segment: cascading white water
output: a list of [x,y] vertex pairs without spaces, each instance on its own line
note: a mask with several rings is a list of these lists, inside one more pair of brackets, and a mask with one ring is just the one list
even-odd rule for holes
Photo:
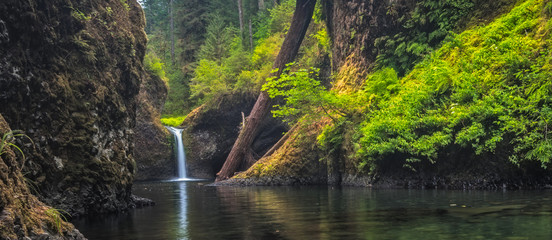
[[186,167],[186,158],[183,144],[182,139],[182,133],[183,129],[173,128],[175,127],[166,126],[166,127],[175,137],[175,141],[177,149],[178,174],[179,179],[185,179],[187,178]]

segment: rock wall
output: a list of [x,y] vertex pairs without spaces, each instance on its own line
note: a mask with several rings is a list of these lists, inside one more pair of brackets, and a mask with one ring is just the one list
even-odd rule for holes
[[177,174],[176,160],[174,159],[172,135],[160,122],[161,113],[167,94],[167,88],[164,82],[158,77],[152,75],[142,83],[138,97],[138,104],[136,118],[136,125],[134,129],[135,134],[134,143],[134,154],[137,167],[137,172],[134,179],[138,181],[153,180],[162,180],[174,178]]
[[146,36],[144,30],[145,19],[140,5],[134,0],[117,1],[33,0],[26,1],[12,0],[3,0],[0,4],[0,112],[13,129],[23,130],[35,143],[20,145],[25,152],[27,157],[23,171],[29,179],[36,182],[39,198],[51,206],[68,211],[74,216],[79,214],[113,212],[132,206],[131,189],[135,168],[132,140],[136,114],[137,96],[144,73],[142,62],[146,46]]
[[[249,93],[235,93],[231,94],[227,93],[219,96],[191,112],[180,126],[185,129],[182,134],[184,147],[186,152],[188,177],[209,179],[214,178],[216,173],[220,170],[234,143],[239,133],[243,116],[248,116],[256,100],[256,95]],[[257,138],[254,140],[253,151],[258,155],[255,157],[260,158],[272,145],[276,143],[288,128],[280,121],[269,116],[262,127]]]
[[6,144],[13,142],[8,138],[4,138],[5,134],[13,133],[0,113],[0,137],[2,137],[0,144],[0,239],[23,239],[27,237],[34,239],[85,239],[79,231],[75,229],[73,225],[69,223],[61,222],[58,226],[55,216],[56,210],[39,201],[30,191],[27,184],[29,184],[22,175],[20,167],[24,161],[24,159],[21,154],[16,154],[17,150]]

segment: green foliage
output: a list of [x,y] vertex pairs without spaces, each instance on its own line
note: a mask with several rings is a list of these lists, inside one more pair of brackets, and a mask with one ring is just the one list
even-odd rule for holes
[[[413,168],[411,163],[426,160],[433,163],[438,160],[440,154],[451,146],[471,150],[475,155],[490,154],[500,151],[508,154],[513,162],[519,164],[525,161],[538,161],[545,167],[549,166],[552,155],[551,141],[548,137],[548,130],[550,126],[552,97],[551,68],[552,50],[547,28],[550,20],[542,14],[543,1],[527,0],[502,17],[487,26],[475,28],[455,36],[429,58],[417,65],[411,73],[399,81],[400,86],[395,85],[397,81],[394,76],[380,78],[385,70],[377,72],[366,81],[364,92],[371,95],[379,93],[378,97],[369,97],[371,106],[365,113],[365,120],[359,124],[356,138],[360,146],[357,155],[362,161],[360,168],[368,167],[372,169],[380,162],[392,156],[405,156],[404,165]],[[390,83],[380,80],[388,78]]]
[[270,16],[265,16],[257,23],[257,27],[258,31],[254,35],[256,39],[263,39],[267,38],[276,33],[286,33],[290,26],[291,21],[295,7],[295,0],[285,0],[280,4],[273,8],[268,10]]
[[[378,52],[377,61],[377,65],[381,67],[391,67],[397,70],[399,75],[403,75],[424,57],[428,55],[450,32],[456,29],[458,25],[474,8],[475,4],[475,0],[425,0],[423,1],[418,1],[414,10],[407,15],[399,18],[399,21],[403,28],[400,32],[378,38],[375,42],[375,46]],[[392,6],[388,13],[392,15],[395,11]]]
[[58,234],[62,235],[63,233],[63,225],[62,227],[63,222],[67,222],[67,219],[65,215],[66,213],[69,217],[70,215],[69,213],[60,209],[50,208],[45,211],[46,215],[52,219],[53,221],[54,226],[53,226],[58,233]]
[[[471,153],[473,157],[499,153],[507,156],[514,164],[531,163],[540,163],[543,168],[549,167],[552,156],[552,141],[548,136],[552,115],[552,40],[550,40],[551,24],[542,0],[525,0],[509,13],[486,26],[475,27],[458,35],[452,35],[440,48],[419,64],[405,78],[399,78],[400,73],[391,68],[383,68],[368,76],[362,89],[353,93],[340,93],[324,88],[316,78],[316,71],[299,70],[294,72],[288,68],[280,78],[269,79],[263,88],[271,97],[282,98],[283,104],[275,106],[274,115],[284,117],[288,120],[329,118],[333,120],[318,137],[318,143],[329,155],[346,143],[354,152],[354,156],[346,156],[358,160],[359,171],[372,171],[385,162],[391,160],[400,162],[404,167],[415,171],[419,163],[435,163],[451,149]],[[354,135],[349,140],[343,135],[347,133]]]
[[161,123],[166,126],[170,126],[175,127],[179,126],[186,118],[186,116],[163,116],[161,119]]
[[[191,99],[197,99],[197,103],[204,103],[215,96],[227,92],[251,92],[258,91],[271,72],[273,63],[278,53],[284,38],[285,32],[289,26],[295,5],[295,1],[286,1],[274,8],[268,10],[270,17],[266,16],[264,12],[260,13],[257,23],[257,31],[255,36],[258,40],[252,52],[245,51],[242,40],[236,33],[235,29],[227,27],[223,21],[214,18],[210,23],[205,43],[202,47],[199,56],[200,60],[194,70],[194,76],[190,83]],[[304,43],[304,50],[300,62],[302,67],[312,67],[321,55],[319,48],[329,52],[329,38],[321,21],[316,26],[315,33],[310,35]]]
[[[266,78],[270,75],[273,63],[278,53],[286,32],[289,27],[295,6],[295,0],[285,0],[276,6],[266,1],[267,10],[259,11],[256,0],[243,0],[244,17],[246,24],[251,18],[253,25],[254,48],[250,49],[246,36],[248,32],[240,33],[236,26],[238,26],[237,5],[226,1],[216,0],[207,3],[200,1],[176,1],[173,7],[177,28],[175,32],[177,38],[176,51],[179,57],[174,64],[162,64],[170,62],[170,36],[168,27],[170,6],[167,1],[155,0],[145,0],[143,4],[147,19],[147,29],[149,41],[146,65],[149,70],[160,76],[164,70],[168,79],[169,91],[163,114],[168,115],[185,115],[193,108],[225,92],[252,92],[259,91]],[[330,39],[322,20],[321,6],[318,6],[313,26],[304,41],[297,66],[308,68],[318,65],[323,56],[327,56],[330,48]],[[157,56],[159,60],[151,56]]]
[[199,59],[205,60],[220,61],[224,58],[228,58],[231,47],[229,48],[234,40],[238,35],[238,30],[232,27],[227,25],[220,16],[216,15],[209,21],[206,31],[206,38],[204,43],[201,47],[199,51]]
[[353,123],[349,121],[338,121],[331,124],[323,128],[323,130],[317,137],[317,142],[320,148],[324,151],[325,155],[319,160],[328,162],[332,160],[332,158],[335,158],[335,154],[339,152],[345,140],[345,132],[347,127]]
[[149,53],[145,55],[144,60],[144,65],[146,69],[147,70],[151,73],[157,76],[166,82],[168,81],[166,76],[165,69],[165,65],[161,60],[161,59],[157,57],[154,53]]
[[216,94],[223,92],[230,88],[230,84],[233,79],[229,76],[231,76],[227,68],[214,61],[203,59],[199,63],[195,71],[195,77],[191,81],[190,86],[192,95],[190,96],[193,98],[198,98],[204,101],[211,99]]
[[337,121],[338,118],[347,114],[341,107],[343,105],[342,102],[345,98],[339,98],[336,93],[326,90],[316,78],[318,74],[318,69],[305,70],[301,69],[294,72],[290,72],[290,64],[284,71],[279,78],[269,78],[263,86],[262,90],[267,92],[271,98],[283,98],[284,105],[274,105],[275,109],[271,111],[275,117],[285,117],[285,121],[295,121],[298,117],[306,115],[311,118],[317,119],[323,115]]
[[168,83],[169,89],[166,102],[163,109],[163,113],[169,115],[185,115],[194,107],[195,103],[189,99],[190,92],[189,83],[189,79],[185,76],[183,72],[178,69],[173,69],[169,68],[169,71],[167,75],[169,80]]

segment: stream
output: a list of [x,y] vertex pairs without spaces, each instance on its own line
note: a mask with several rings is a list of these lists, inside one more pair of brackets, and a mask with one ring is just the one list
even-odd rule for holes
[[237,239],[552,239],[552,191],[458,191],[436,190],[374,190],[366,188],[314,186],[292,187],[215,187],[205,186],[208,182],[163,182],[135,183],[134,194],[156,200],[156,206],[133,210],[127,213],[96,218],[77,219],[72,222],[89,239]]

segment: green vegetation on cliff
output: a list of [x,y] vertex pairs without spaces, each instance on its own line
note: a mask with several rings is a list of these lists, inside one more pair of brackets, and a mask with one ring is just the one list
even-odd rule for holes
[[[479,156],[484,153],[503,154],[516,164],[520,164],[524,161],[539,161],[543,167],[549,166],[552,155],[552,141],[547,137],[550,121],[552,120],[551,99],[552,84],[550,34],[552,23],[550,19],[550,2],[531,0],[520,4],[509,13],[486,26],[476,27],[453,37],[427,59],[415,67],[413,71],[395,85],[388,84],[385,88],[395,87],[397,92],[388,98],[373,101],[364,121],[360,123],[357,138],[359,145],[357,156],[362,159],[361,166],[382,160],[391,154],[406,154],[405,165],[423,160],[433,162],[438,160],[438,156],[452,147],[465,149]],[[368,86],[373,85],[372,78],[364,84]],[[378,92],[370,93],[378,97]]]
[[393,68],[383,68],[368,76],[360,90],[349,93],[341,93],[335,90],[326,91],[304,71],[295,72],[265,86],[272,96],[286,96],[287,104],[279,107],[275,114],[288,116],[301,112],[334,118],[334,123],[326,128],[318,138],[320,144],[328,150],[347,148],[346,158],[356,163],[359,172],[372,173],[391,160],[416,172],[421,166],[447,160],[451,152],[462,152],[473,158],[486,161],[485,156],[493,156],[507,159],[517,166],[526,166],[536,162],[543,168],[549,167],[552,156],[552,141],[548,135],[552,118],[551,43],[550,32],[552,28],[551,13],[552,5],[549,1],[527,0],[519,3],[513,10],[485,26],[476,26],[460,34],[449,37],[441,47],[414,67],[412,71],[401,79]]
[[[547,0],[500,0],[492,3],[480,0],[419,1],[414,3],[386,1],[358,4],[348,2],[328,1],[320,3],[295,63],[289,65],[280,78],[267,79],[278,49],[289,26],[294,4],[294,0],[288,0],[264,10],[248,11],[247,16],[253,19],[252,35],[238,28],[237,15],[223,15],[209,18],[202,23],[206,32],[202,34],[191,64],[179,65],[187,71],[185,102],[191,107],[210,102],[219,95],[264,90],[276,101],[272,114],[300,127],[290,132],[286,142],[242,176],[291,176],[293,166],[314,166],[330,175],[336,173],[368,177],[378,176],[382,169],[405,173],[451,174],[450,165],[465,164],[464,170],[471,168],[487,169],[493,166],[500,168],[494,179],[507,179],[506,174],[535,171],[548,171],[552,154],[552,142],[547,134],[552,117],[551,100],[551,53],[550,29],[551,3]],[[298,151],[309,151],[309,154],[291,154]],[[487,167],[475,166],[474,162],[479,162]],[[447,171],[440,170],[446,164]],[[183,116],[188,110],[179,112]]]

